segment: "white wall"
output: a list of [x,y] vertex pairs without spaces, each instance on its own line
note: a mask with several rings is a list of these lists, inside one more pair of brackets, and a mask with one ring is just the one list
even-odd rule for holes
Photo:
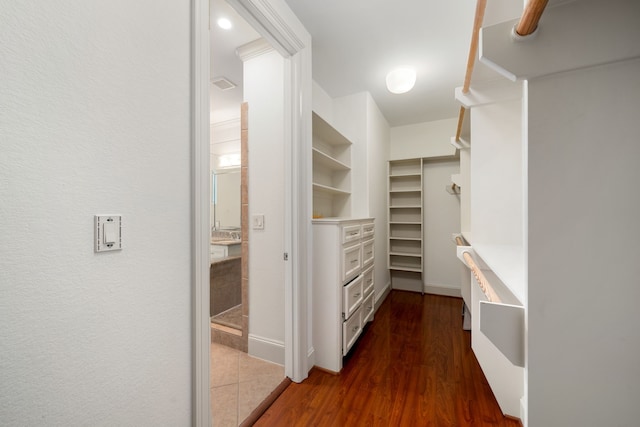
[[631,61],[555,75],[529,81],[529,185],[528,384],[529,426],[571,425],[592,426],[636,426],[640,415],[638,400],[640,393],[640,334],[638,330],[638,313],[640,265],[637,260],[636,242],[640,240],[638,221],[640,202],[635,186],[640,180],[640,146],[637,142],[637,102],[640,97],[640,60]]
[[444,189],[451,184],[451,175],[459,173],[460,167],[458,159],[445,161],[424,162],[423,173],[423,210],[425,214],[423,219],[424,283],[426,290],[430,292],[455,296],[460,296],[460,276],[459,261],[456,256],[456,246],[452,238],[452,234],[460,233],[460,196],[451,194]]
[[388,218],[386,184],[387,180],[387,165],[390,137],[390,127],[371,96],[367,93],[367,147],[368,164],[367,177],[368,208],[370,216],[376,217],[375,226],[375,245],[374,252],[376,256],[374,271],[374,284],[376,295],[376,300],[380,301],[386,289],[390,288],[390,276],[386,261],[388,233],[387,224]]
[[[249,140],[248,144],[249,182],[249,317],[249,354],[284,365],[285,303],[284,287],[285,283],[283,254],[284,250],[284,191],[285,187],[284,178],[284,60],[278,52],[273,51],[252,58],[244,62],[244,99],[248,102],[249,114]],[[251,229],[251,216],[255,214],[264,214],[264,230]]]
[[[460,272],[455,256],[455,246],[451,239],[451,234],[460,232],[460,207],[459,198],[446,192],[445,186],[451,184],[451,175],[459,173],[459,160],[442,160],[425,162],[423,180],[423,221],[424,245],[423,249],[424,265],[423,283],[427,291],[447,295],[460,295]],[[457,124],[457,117],[430,122],[394,127],[390,131],[390,159],[395,160],[400,159],[423,158],[427,161],[431,158],[452,157],[455,153],[455,149],[450,143],[451,137],[455,132]]]
[[[2,2],[0,20],[2,71],[0,90],[0,233],[4,242],[0,245],[0,342],[0,425],[189,425],[191,421],[192,314],[191,310],[190,81],[190,4],[178,2]],[[123,251],[96,254],[93,250],[93,216],[99,212],[123,215]]]
[[389,159],[393,160],[425,157],[426,158],[431,157],[450,156],[455,154],[455,149],[450,143],[451,138],[455,133],[457,126],[457,118],[452,118],[410,125],[400,126],[391,128],[390,136],[391,140],[390,147]]
[[390,286],[389,272],[387,268],[387,215],[386,196],[387,164],[389,149],[390,127],[369,93],[364,92],[333,99],[314,81],[313,88],[313,110],[353,142],[351,157],[351,175],[352,179],[351,210],[353,218],[371,217],[375,218],[375,273],[374,282],[377,299],[383,296],[386,288]]

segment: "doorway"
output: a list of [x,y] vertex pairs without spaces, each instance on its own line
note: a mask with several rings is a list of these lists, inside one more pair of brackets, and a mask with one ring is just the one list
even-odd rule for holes
[[[311,279],[310,264],[310,253],[307,249],[308,238],[311,234],[310,162],[311,158],[311,41],[309,35],[284,2],[259,2],[252,0],[229,0],[230,4],[268,40],[285,59],[284,74],[284,168],[285,178],[284,241],[285,253],[290,254],[288,262],[284,262],[284,308],[285,324],[284,343],[285,375],[298,383],[307,377],[310,360],[309,332],[307,314],[309,303],[307,286]],[[193,12],[194,128],[193,150],[194,174],[194,227],[193,231],[194,271],[194,370],[193,377],[194,399],[194,426],[211,426],[209,387],[209,345],[210,337],[209,300],[209,208],[209,124],[210,120],[208,92],[209,86],[209,0],[194,0]]]

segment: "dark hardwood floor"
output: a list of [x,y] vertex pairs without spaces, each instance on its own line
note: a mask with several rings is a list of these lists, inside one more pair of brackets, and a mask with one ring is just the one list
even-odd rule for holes
[[313,368],[308,379],[299,384],[291,383],[255,424],[257,426],[431,426],[521,426],[518,420],[504,418],[470,347],[470,333],[462,330],[461,299],[397,291],[393,291],[386,299],[345,362],[341,375],[334,375]]

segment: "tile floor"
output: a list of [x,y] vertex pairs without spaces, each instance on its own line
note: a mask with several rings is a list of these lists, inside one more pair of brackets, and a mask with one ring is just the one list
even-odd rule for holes
[[245,353],[216,343],[211,343],[211,376],[210,380],[211,392],[211,409],[213,421],[213,427],[236,427],[284,380],[284,367],[252,357]]

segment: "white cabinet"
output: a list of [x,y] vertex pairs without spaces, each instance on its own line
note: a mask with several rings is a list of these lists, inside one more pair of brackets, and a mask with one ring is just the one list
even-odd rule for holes
[[365,324],[373,319],[375,300],[373,267],[374,263],[374,220],[370,218],[364,219],[313,219],[313,343],[315,358],[315,365],[328,371],[339,372],[342,367],[342,357],[348,353],[362,332]]
[[231,256],[241,256],[241,246],[239,240],[237,243],[229,244],[210,244],[210,255],[211,259],[216,259],[225,258]]
[[351,142],[336,130],[317,114],[313,112],[313,142],[312,146],[313,160],[313,218],[349,217],[351,213],[350,205],[351,185]]
[[398,289],[422,291],[423,253],[423,195],[422,191],[423,179],[423,162],[421,158],[403,160],[389,161],[388,166],[388,228],[389,244],[388,267],[390,272],[392,287]]

